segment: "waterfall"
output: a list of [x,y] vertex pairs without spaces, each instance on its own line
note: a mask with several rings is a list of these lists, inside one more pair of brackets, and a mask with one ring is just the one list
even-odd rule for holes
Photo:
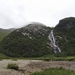
[[56,55],[56,53],[61,53],[61,51],[55,39],[53,32],[53,31],[52,29],[48,37],[50,41],[50,45],[53,49],[53,51]]

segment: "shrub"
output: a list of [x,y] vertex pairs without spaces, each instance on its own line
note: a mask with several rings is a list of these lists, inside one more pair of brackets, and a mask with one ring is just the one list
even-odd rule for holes
[[19,68],[17,64],[13,64],[11,63],[10,65],[10,62],[7,66],[8,69],[11,69],[18,70]]
[[44,59],[44,61],[50,61],[50,59]]

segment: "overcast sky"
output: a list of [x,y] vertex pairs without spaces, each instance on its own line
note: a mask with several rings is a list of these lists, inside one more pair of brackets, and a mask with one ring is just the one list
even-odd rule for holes
[[0,28],[8,28],[21,27],[25,25],[29,22],[39,22],[51,27],[53,27],[57,25],[60,19],[62,19],[66,17],[75,17],[75,0],[0,0]]

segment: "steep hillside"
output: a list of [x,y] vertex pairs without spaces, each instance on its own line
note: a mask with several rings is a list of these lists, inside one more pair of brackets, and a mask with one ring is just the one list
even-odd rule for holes
[[34,23],[36,22],[29,24],[26,26],[22,28],[18,29],[14,31],[5,38],[1,43],[0,48],[0,52],[6,55],[16,57],[31,57],[42,56],[47,54],[51,54],[49,53],[51,52],[49,48],[47,48],[48,35],[51,29],[52,28],[47,27],[40,23]]
[[75,18],[73,17],[68,17],[70,18],[66,18],[59,21],[58,25],[54,28],[54,32],[56,37],[56,41],[57,40],[60,47],[62,51],[61,55],[64,56],[75,55]]
[[10,33],[15,30],[14,28],[10,29],[4,29],[0,28],[0,41],[2,41],[4,37],[8,35]]

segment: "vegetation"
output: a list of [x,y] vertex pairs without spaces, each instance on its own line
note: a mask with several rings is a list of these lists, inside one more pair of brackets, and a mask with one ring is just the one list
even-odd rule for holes
[[[34,23],[36,24],[32,23],[34,24],[29,24],[28,26],[18,29],[14,31],[4,38],[0,43],[0,53],[7,55],[5,56],[18,57],[40,57],[46,55],[47,55],[51,56],[52,54],[51,48],[49,48],[47,47],[47,43],[49,42],[48,38],[49,32],[50,34],[51,28],[49,27],[47,27],[39,23]],[[50,59],[57,60],[65,59],[66,60],[64,57],[73,56],[75,55],[75,19],[74,17],[70,17],[68,18],[67,18],[60,20],[58,25],[54,28],[52,28],[54,31],[54,33],[56,40],[57,41],[59,46],[61,50],[62,51],[60,55],[58,53],[57,57],[58,55],[60,56],[55,58],[53,57],[54,58],[51,57]],[[74,58],[70,60],[75,60],[75,58]],[[48,58],[44,57],[46,58],[47,61],[48,59]],[[4,37],[3,35],[2,37]]]
[[75,56],[67,56],[57,57],[51,54],[52,55],[48,54],[50,55],[46,55],[39,57],[14,57],[16,58],[6,56],[6,55],[0,53],[0,60],[7,59],[12,59],[13,61],[17,61],[17,59],[22,59],[26,60],[24,59],[31,60],[38,60],[51,61],[75,61]]
[[40,72],[36,72],[29,75],[75,75],[75,71],[70,70],[66,70],[61,67],[59,68],[51,68]]
[[11,58],[1,53],[0,54],[0,60],[4,59],[8,59]]
[[67,18],[60,20],[58,25],[54,28],[54,32],[56,37],[56,41],[57,40],[60,47],[62,51],[61,56],[72,56],[70,55],[74,56],[75,54],[75,18],[73,17],[69,17],[71,18]]
[[16,29],[1,29],[0,27],[0,43],[4,38],[5,37],[14,30]]
[[2,41],[4,37],[8,35],[8,33],[4,32],[0,32],[0,41]]
[[51,61],[75,61],[75,56],[67,56],[57,57],[53,55],[44,55],[46,56],[32,58],[26,58],[29,59],[33,59],[38,60]]
[[48,37],[49,31],[50,33],[51,28],[41,25],[35,25],[31,24],[33,25],[29,25],[25,27],[18,29],[14,31],[6,37],[4,39],[1,43],[0,46],[0,52],[8,56],[15,57],[37,57],[49,54],[51,54],[51,52],[50,48],[47,48]]
[[17,64],[13,64],[11,63],[10,65],[10,62],[7,66],[7,69],[11,69],[18,70],[19,68]]

